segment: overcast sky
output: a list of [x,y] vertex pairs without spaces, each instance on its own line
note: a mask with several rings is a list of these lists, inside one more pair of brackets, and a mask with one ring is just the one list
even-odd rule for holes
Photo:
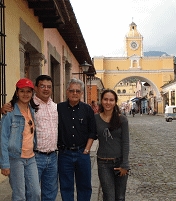
[[132,21],[136,23],[137,29],[143,38],[144,51],[162,51],[176,56],[176,0],[70,0],[79,25],[87,46],[89,52],[91,57],[98,56],[124,56],[124,39],[126,34],[129,30],[129,25]]

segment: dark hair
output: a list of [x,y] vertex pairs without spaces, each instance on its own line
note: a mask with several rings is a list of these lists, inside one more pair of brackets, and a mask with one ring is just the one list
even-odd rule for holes
[[35,82],[35,86],[38,86],[39,82],[39,81],[48,80],[46,81],[51,81],[53,84],[53,81],[51,77],[47,75],[41,75],[37,77]]
[[[101,102],[103,98],[106,93],[112,93],[114,96],[116,105],[114,107],[112,114],[112,116],[109,123],[110,125],[109,130],[111,130],[111,131],[120,127],[121,123],[120,120],[120,115],[121,113],[119,108],[117,104],[118,98],[118,97],[115,91],[114,91],[110,89],[107,89],[103,91],[101,95]],[[100,105],[100,113],[104,112],[104,109],[101,103]]]
[[[15,91],[13,96],[10,102],[11,102],[12,107],[14,107],[14,106],[18,99],[18,97],[16,93],[19,89],[20,88],[16,88],[16,91]],[[33,99],[32,97],[30,100],[30,104],[33,109],[35,109],[35,112],[37,112],[39,108],[37,107],[40,105],[35,104],[34,100]],[[32,91],[34,91],[33,88]]]

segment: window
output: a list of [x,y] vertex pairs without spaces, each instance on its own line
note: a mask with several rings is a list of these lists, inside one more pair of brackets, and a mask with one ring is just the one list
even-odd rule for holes
[[173,113],[176,113],[176,108],[173,108]]
[[133,68],[137,68],[137,61],[135,60],[133,60]]
[[126,91],[127,90],[123,89],[123,93],[126,93]]
[[117,93],[119,93],[120,95],[121,91],[120,88],[119,90],[118,88]]

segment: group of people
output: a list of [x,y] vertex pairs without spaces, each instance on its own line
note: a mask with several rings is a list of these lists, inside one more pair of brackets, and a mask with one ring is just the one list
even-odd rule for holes
[[102,188],[104,201],[124,201],[128,175],[129,165],[128,157],[129,151],[129,131],[127,118],[121,114],[117,102],[117,94],[112,90],[108,89],[103,91],[101,95],[101,102],[97,112],[94,112],[91,106],[81,101],[84,90],[84,84],[80,79],[72,78],[68,83],[66,92],[67,96],[67,101],[56,104],[51,99],[53,85],[51,76],[46,75],[41,75],[36,78],[35,87],[32,81],[26,78],[20,79],[16,84],[16,88],[12,100],[1,108],[1,112],[4,114],[1,120],[0,145],[0,166],[2,175],[9,176],[9,180],[12,190],[12,200],[55,201],[58,191],[58,177],[59,180],[61,196],[63,201],[74,201],[74,184],[76,181],[77,197],[77,201],[90,201],[92,192],[91,181],[91,168],[90,151],[93,141],[98,138],[99,144],[97,154],[98,174]]

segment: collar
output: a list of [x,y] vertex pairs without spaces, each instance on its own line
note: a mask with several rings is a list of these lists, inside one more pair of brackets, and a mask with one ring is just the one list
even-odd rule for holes
[[[15,103],[14,106],[14,110],[13,110],[15,115],[22,115],[22,114],[19,108],[17,103]],[[33,111],[30,105],[29,104],[29,109],[33,117],[34,109]]]
[[49,98],[47,102],[47,103],[43,101],[39,98],[36,96],[36,95],[35,93],[33,98],[36,104],[49,104],[53,101],[52,100],[49,96]]
[[80,106],[81,101],[79,101],[77,105],[71,106],[69,102],[69,100],[66,101],[67,103],[68,108],[77,108],[77,110]]

